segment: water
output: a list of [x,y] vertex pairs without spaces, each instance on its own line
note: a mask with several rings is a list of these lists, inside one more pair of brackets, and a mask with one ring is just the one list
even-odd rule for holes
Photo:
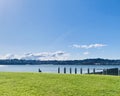
[[97,71],[101,71],[102,69],[113,68],[120,68],[120,65],[0,65],[0,72],[38,72],[39,67],[43,73],[57,73],[58,71],[58,67],[60,67],[61,71],[62,74],[63,72],[64,67],[68,68],[67,69],[67,73],[69,73],[69,68],[72,68],[72,72],[74,75],[75,69],[76,67],[79,74],[80,72],[80,68],[83,68],[83,73],[87,73],[87,69],[90,68],[90,72],[93,72],[93,68],[97,69],[95,70]]

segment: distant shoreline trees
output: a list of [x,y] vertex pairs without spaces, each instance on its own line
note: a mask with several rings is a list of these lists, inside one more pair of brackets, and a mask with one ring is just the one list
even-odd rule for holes
[[105,59],[98,58],[94,59],[90,59],[78,60],[68,60],[64,61],[50,60],[43,61],[37,60],[26,60],[12,59],[0,60],[0,65],[29,65],[27,64],[32,65],[40,65],[47,64],[51,65],[49,64],[54,65],[120,65],[120,60],[115,60]]

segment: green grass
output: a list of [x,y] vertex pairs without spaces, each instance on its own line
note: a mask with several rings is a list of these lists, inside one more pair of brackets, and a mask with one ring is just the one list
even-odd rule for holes
[[0,96],[120,96],[120,77],[114,76],[108,76],[90,75],[76,75],[58,74],[52,74],[34,73],[11,73],[1,72],[0,75]]

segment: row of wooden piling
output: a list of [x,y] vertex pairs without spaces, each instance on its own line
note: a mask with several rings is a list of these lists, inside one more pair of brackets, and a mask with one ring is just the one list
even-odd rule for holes
[[[92,68],[88,68],[86,73],[82,71],[84,71],[81,67],[78,71],[78,68],[73,68],[69,67],[71,68],[65,68],[67,67],[62,68],[62,69],[61,71],[60,67],[58,67],[58,73],[63,73],[66,74],[66,73],[70,74],[68,73],[73,74],[71,73],[76,74],[84,74],[82,73],[87,74],[95,74],[108,75],[116,75],[120,76],[120,72],[119,68],[115,68],[105,69],[97,69],[93,68],[92,72],[91,69]],[[38,72],[42,72],[40,68],[39,67]],[[102,70],[100,71],[95,71],[97,70]]]
[[[83,74],[83,69],[81,67],[78,73],[78,71],[77,67],[76,69],[75,67],[73,71],[72,68],[69,68],[69,73],[72,74],[72,73],[79,74]],[[61,70],[59,66],[58,68],[58,73],[64,73],[65,75],[67,72],[67,68],[65,67],[63,68],[63,72],[61,72]],[[90,73],[90,69],[88,67],[87,72],[89,75]],[[95,68],[93,68],[93,74],[95,74]]]

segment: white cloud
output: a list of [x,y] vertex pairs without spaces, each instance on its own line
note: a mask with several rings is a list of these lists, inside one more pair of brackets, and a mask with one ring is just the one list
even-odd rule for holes
[[93,48],[98,48],[108,46],[105,44],[94,44],[86,45],[82,45],[74,44],[73,47],[76,48],[88,49]]
[[8,54],[4,56],[0,56],[0,59],[19,59],[32,60],[67,60],[69,58],[69,54],[62,51],[57,51],[55,52],[48,52],[34,53],[29,53],[21,55]]
[[15,55],[13,54],[7,54],[3,56],[0,56],[1,59],[14,59]]
[[89,55],[91,53],[87,52],[82,53],[85,55]]

